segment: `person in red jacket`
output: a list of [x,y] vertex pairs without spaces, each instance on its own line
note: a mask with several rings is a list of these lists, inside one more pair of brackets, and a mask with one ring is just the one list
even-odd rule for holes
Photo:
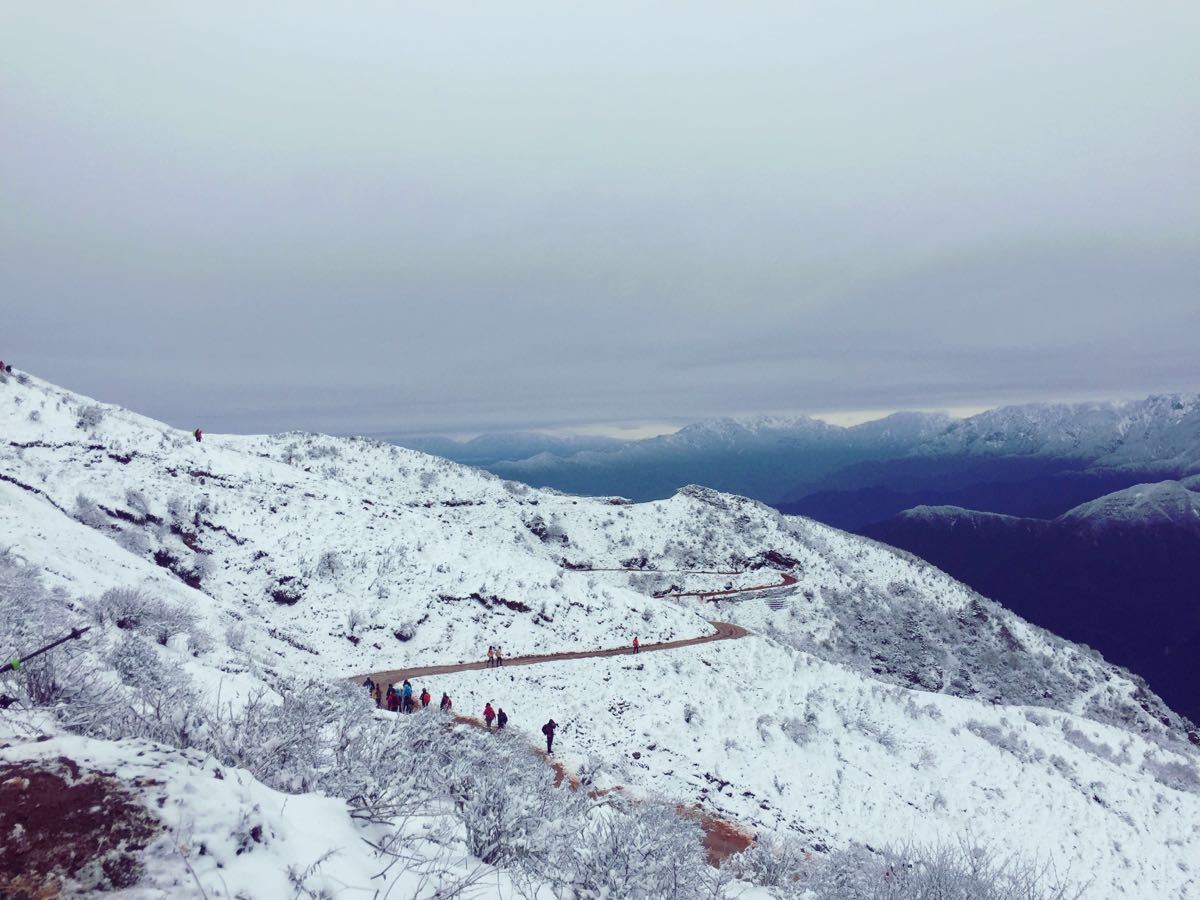
[[490,702],[485,704],[483,715],[487,728],[491,730],[496,714]]
[[452,701],[448,694],[444,692],[440,702],[440,710],[443,712],[449,712],[452,707]]
[[420,700],[423,708],[428,707],[431,701],[431,696],[427,689],[428,688],[423,688],[422,692],[420,696]]
[[639,653],[640,647],[639,640],[636,634],[633,639],[632,644],[633,653],[635,654]]

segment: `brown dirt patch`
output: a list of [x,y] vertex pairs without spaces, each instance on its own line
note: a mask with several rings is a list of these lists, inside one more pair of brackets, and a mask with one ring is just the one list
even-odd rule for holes
[[753,842],[754,838],[735,824],[727,820],[720,819],[706,813],[702,809],[679,806],[679,812],[687,817],[695,819],[700,825],[704,833],[703,845],[706,851],[709,864],[718,868],[726,858],[749,848]]
[[85,891],[108,891],[132,886],[140,876],[139,854],[161,830],[159,823],[121,782],[101,772],[82,773],[74,761],[62,756],[54,760],[0,764],[0,896],[8,900],[42,900]]

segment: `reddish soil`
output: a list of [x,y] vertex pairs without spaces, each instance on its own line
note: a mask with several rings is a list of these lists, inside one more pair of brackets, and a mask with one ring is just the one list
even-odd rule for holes
[[55,760],[0,764],[0,896],[8,900],[44,900],[78,892],[107,891],[133,886],[141,872],[137,857],[160,830],[160,824],[122,783],[102,773],[81,773],[75,762],[61,756]]
[[677,808],[681,814],[696,819],[699,823],[704,833],[703,845],[710,865],[719,868],[722,862],[730,856],[748,849],[752,845],[754,837],[732,822],[714,817],[697,808],[689,809],[681,805]]

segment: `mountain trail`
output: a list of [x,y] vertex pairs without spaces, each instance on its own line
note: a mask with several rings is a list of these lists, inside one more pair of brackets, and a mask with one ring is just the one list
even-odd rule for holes
[[[398,683],[410,678],[447,674],[489,668],[486,659],[470,662],[412,667],[368,673],[377,684]],[[535,654],[504,658],[502,668],[593,658],[636,655],[631,646],[625,646],[584,651],[568,651],[546,654]],[[731,623],[709,621],[716,630],[713,634],[697,637],[663,642],[642,644],[639,649],[641,653],[669,650],[719,641],[740,639],[749,635],[750,631]],[[359,683],[367,674],[361,674],[350,678]]]

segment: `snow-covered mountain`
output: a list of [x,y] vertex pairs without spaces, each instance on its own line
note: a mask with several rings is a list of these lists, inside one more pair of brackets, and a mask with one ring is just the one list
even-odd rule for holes
[[1138,401],[1070,404],[1035,404],[997,408],[951,424],[944,432],[918,449],[921,455],[948,455],[965,454],[1048,457],[1083,460],[1094,466],[1153,468],[1182,473],[1200,469],[1200,395],[1155,395]]
[[616,450],[625,446],[629,441],[601,435],[555,434],[540,432],[513,432],[485,433],[463,441],[437,436],[398,436],[376,435],[382,439],[412,449],[434,454],[469,465],[482,466],[512,460],[522,460],[541,455],[564,456],[581,452],[603,452]]
[[687,425],[677,432],[627,443],[620,447],[569,453],[543,452],[530,458],[507,460],[485,465],[493,473],[534,485],[586,493],[614,493],[640,500],[664,498],[688,483],[700,483],[770,502],[798,481],[811,481],[859,461],[903,454],[942,431],[951,420],[942,414],[900,413],[846,429],[809,417],[770,416],[709,419]]
[[1200,476],[1193,476],[1181,481],[1168,480],[1152,484],[1142,484],[1109,494],[1075,507],[1059,517],[1060,521],[1087,526],[1094,529],[1113,528],[1151,528],[1171,527],[1200,532]]
[[[1107,476],[1103,489],[1129,486],[1113,473],[1130,472],[1136,481],[1150,474],[1173,478],[1200,471],[1200,396],[1175,394],[1128,402],[1018,405],[994,409],[961,420],[939,413],[902,412],[847,428],[806,417],[762,417],[702,420],[671,434],[594,449],[532,445],[526,458],[517,457],[518,441],[506,457],[468,459],[455,449],[447,455],[483,465],[494,473],[534,485],[585,493],[613,493],[641,500],[665,497],[687,483],[701,483],[775,504],[796,504],[813,495],[837,491],[842,505],[855,503],[845,492],[881,486],[893,491],[960,489],[973,484],[1084,472]],[[927,500],[919,498],[862,521],[875,521]],[[825,505],[818,500],[809,504],[820,518]],[[827,521],[843,522],[835,507]],[[424,448],[446,455],[447,451],[429,443]],[[851,511],[845,524],[859,525]]]
[[1195,586],[1200,578],[1200,477],[1141,484],[1088,501],[1052,519],[1010,516],[950,506],[919,506],[865,529],[865,534],[916,554],[1047,628],[1095,647],[1147,678],[1151,686],[1184,714],[1200,719],[1200,607]]
[[[488,699],[505,707],[520,740],[551,715],[562,724],[556,751],[598,791],[619,786],[626,796],[702,808],[761,835],[792,835],[819,861],[847,847],[955,839],[964,832],[1090,880],[1087,897],[1185,897],[1200,891],[1200,790],[1195,731],[1133,675],[986,600],[931,566],[879,544],[707,488],[689,487],[662,501],[638,504],[537,490],[427,455],[372,441],[311,435],[193,436],[27,377],[0,384],[0,542],[9,547],[9,581],[65,627],[94,610],[93,653],[108,666],[129,657],[131,620],[104,613],[130,589],[168,601],[194,618],[186,633],[138,650],[140,663],[112,669],[132,682],[168,665],[188,675],[198,691],[188,702],[250,703],[259,689],[290,709],[292,685],[405,667],[480,659],[488,644],[500,643],[508,656],[626,646],[708,635],[710,618],[742,625],[751,636],[691,648],[431,676],[417,684],[453,694],[457,709],[475,711]],[[207,853],[183,854],[200,885],[218,885],[221,862],[232,893],[255,878],[254,859],[286,860],[302,873],[320,843],[274,807],[252,755],[173,755],[158,733],[153,752],[170,756],[168,795],[208,836]],[[81,707],[69,703],[23,714],[21,727],[50,734],[52,749],[42,752],[11,724],[0,764],[17,765],[55,753],[82,756],[131,780],[144,742],[98,738],[102,725],[71,718]],[[217,835],[226,825],[187,788],[188,763],[242,787],[239,809],[259,808],[240,847]],[[193,889],[176,857],[156,843],[163,871],[148,866],[144,875],[184,896]],[[782,570],[798,579],[794,586],[709,601],[681,594],[774,583]],[[357,826],[346,813],[317,803],[310,814],[330,817],[329,849],[338,849]],[[329,882],[370,881],[361,852],[344,849]],[[467,867],[478,849],[469,826],[446,870]],[[509,895],[520,864],[494,873],[486,896]],[[342,789],[298,776],[287,788],[312,800],[308,791]]]

